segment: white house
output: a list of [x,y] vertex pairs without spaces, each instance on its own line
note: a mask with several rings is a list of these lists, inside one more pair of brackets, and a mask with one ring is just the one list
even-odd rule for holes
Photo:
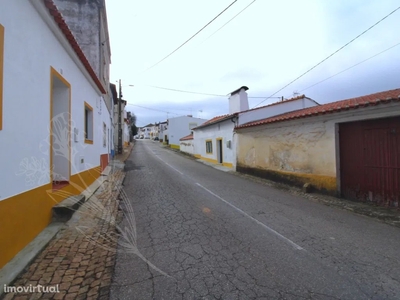
[[234,168],[236,160],[234,137],[234,130],[237,120],[237,113],[225,115],[216,117],[195,128],[194,131],[193,137],[195,156],[203,160],[217,164],[221,164],[227,167]]
[[[52,0],[38,0],[24,1],[4,0],[1,5],[0,14],[0,142],[1,146],[0,169],[1,186],[0,201],[0,269],[8,262],[51,222],[53,206],[70,195],[80,194],[89,185],[100,176],[101,169],[108,160],[109,144],[108,132],[111,127],[111,113],[106,107],[108,83],[98,77]],[[21,126],[21,117],[24,123],[28,126]]]
[[195,118],[190,115],[186,116],[182,116],[168,119],[168,135],[167,144],[169,144],[171,148],[180,149],[179,144],[180,146],[180,139],[190,134],[193,128],[198,126],[206,121],[205,119]]
[[159,130],[158,129],[159,135],[159,141],[162,142],[166,142],[164,141],[168,140],[168,121],[163,121],[165,122],[161,122],[158,124]]
[[151,133],[153,129],[154,125],[151,123],[145,126],[140,128],[139,131],[139,135],[143,137],[145,139],[150,139],[151,137]]
[[302,109],[240,125],[236,129],[238,139],[237,156],[237,171],[256,175],[301,186],[305,183],[310,183],[316,190],[358,201],[374,202],[381,205],[398,207],[400,203],[400,137],[400,88]]
[[249,109],[248,98],[247,91],[249,87],[243,86],[238,89],[230,93],[229,102],[229,114],[213,118],[194,129],[194,146],[195,156],[203,160],[233,168],[236,168],[236,150],[237,146],[236,137],[234,132],[234,128],[248,122],[259,120],[268,117],[281,114],[287,112],[309,107],[318,106],[319,104],[313,100],[304,96],[304,95],[257,108]]

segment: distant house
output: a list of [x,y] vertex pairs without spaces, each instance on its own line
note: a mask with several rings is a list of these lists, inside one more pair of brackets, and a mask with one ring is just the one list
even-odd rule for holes
[[158,133],[159,141],[162,142],[164,141],[165,136],[168,136],[168,130],[167,132],[168,127],[167,125],[167,121],[165,121],[157,124],[158,126]]
[[319,104],[313,100],[304,96],[304,95],[264,106],[259,108],[249,109],[248,98],[247,91],[249,87],[243,86],[238,89],[230,93],[229,102],[229,114],[224,115],[212,118],[199,126],[193,129],[194,133],[194,146],[195,156],[203,160],[217,164],[221,164],[227,167],[236,168],[236,155],[237,141],[234,128],[246,122],[259,120],[267,117],[276,115],[291,111],[309,107],[318,106]]
[[167,142],[170,147],[175,149],[179,149],[180,141],[181,138],[190,134],[192,129],[205,122],[207,120],[199,118],[195,118],[190,115],[186,116],[182,116],[168,119],[168,134],[163,133],[168,138]]
[[151,133],[153,129],[154,125],[155,124],[150,123],[145,126],[140,128],[139,133],[139,135],[145,139],[150,139],[151,137]]
[[[0,203],[0,268],[10,261],[14,256],[38,235],[52,220],[52,207],[70,195],[78,195],[97,179],[107,164],[110,150],[109,130],[111,126],[111,113],[108,95],[109,89],[107,68],[98,74],[86,54],[57,7],[52,0],[32,1],[7,1],[1,5],[0,14],[0,142],[1,146],[0,169],[1,186]],[[93,28],[88,24],[90,30],[101,36],[100,27]],[[28,126],[21,126],[20,116]],[[108,68],[107,60],[104,66]]]
[[317,190],[355,200],[372,202],[390,206],[399,206],[400,195],[400,125],[400,88],[373,94],[302,109],[239,125],[235,129],[238,137],[237,156],[237,171],[248,173],[301,186],[305,183],[310,183]]

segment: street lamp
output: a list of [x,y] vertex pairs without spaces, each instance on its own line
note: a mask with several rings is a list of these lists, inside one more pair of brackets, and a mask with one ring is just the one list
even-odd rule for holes
[[118,150],[118,154],[122,154],[122,130],[121,117],[122,119],[121,112],[121,104],[123,95],[122,94],[121,80],[119,80],[119,89],[118,108]]

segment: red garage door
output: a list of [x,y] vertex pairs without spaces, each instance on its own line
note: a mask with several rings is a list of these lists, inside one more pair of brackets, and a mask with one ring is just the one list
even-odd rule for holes
[[398,206],[400,199],[400,117],[380,119],[358,122],[344,123],[339,125],[341,191],[342,196],[349,199],[361,201],[371,201],[381,205],[392,206]]

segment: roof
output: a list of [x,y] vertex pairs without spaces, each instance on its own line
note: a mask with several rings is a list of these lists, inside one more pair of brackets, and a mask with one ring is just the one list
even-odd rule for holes
[[256,110],[263,108],[280,104],[301,99],[306,98],[314,102],[318,105],[320,104],[317,102],[307,97],[303,94],[304,95],[297,96],[293,98],[287,99],[283,101],[281,101],[264,106],[251,109],[239,112],[232,114],[228,114],[215,117],[207,121],[199,126],[195,128],[192,129],[197,129],[211,125],[215,124],[216,123],[221,122],[232,117],[245,112]]
[[240,92],[241,89],[244,89],[246,92],[249,88],[247,86],[243,86],[239,88],[230,93],[231,96]]
[[73,49],[93,80],[98,88],[103,94],[107,93],[103,85],[100,81],[90,64],[79,45],[71,31],[62,16],[62,15],[52,0],[44,0],[44,4],[57,24]]
[[208,126],[224,121],[233,117],[237,116],[238,113],[233,113],[235,114],[228,114],[215,117],[194,128],[191,130],[194,130],[202,128]]
[[380,92],[372,94],[325,104],[304,109],[294,111],[257,121],[247,123],[235,128],[239,129],[263,125],[271,123],[286,121],[291,120],[326,114],[329,114],[371,106],[390,103],[394,101],[400,101],[400,88],[397,89]]
[[181,138],[180,141],[188,140],[192,140],[193,138],[193,134],[191,134],[187,136]]
[[318,105],[320,105],[319,103],[312,99],[308,97],[307,98],[304,94],[292,98],[286,99],[285,99],[282,101],[274,102],[274,103],[259,107],[250,109],[243,111],[239,112],[242,113],[255,110],[261,109],[267,107],[278,105],[284,103],[295,101],[302,99],[306,99],[305,98],[312,101]]

